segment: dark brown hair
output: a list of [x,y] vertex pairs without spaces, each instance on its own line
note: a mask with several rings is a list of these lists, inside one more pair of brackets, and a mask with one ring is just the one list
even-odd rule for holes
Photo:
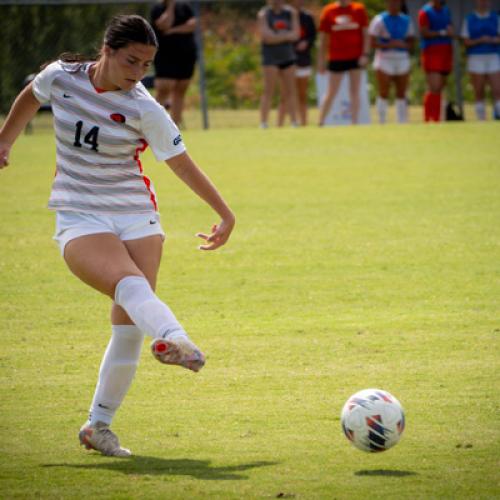
[[[115,50],[125,47],[131,43],[140,43],[158,48],[158,42],[155,33],[153,29],[146,19],[138,15],[118,15],[112,18],[105,31],[103,43],[111,48]],[[64,62],[73,63],[95,60],[99,59],[100,54],[91,57],[78,53],[73,53],[65,52],[60,55],[58,59]],[[47,62],[42,68],[48,64]]]

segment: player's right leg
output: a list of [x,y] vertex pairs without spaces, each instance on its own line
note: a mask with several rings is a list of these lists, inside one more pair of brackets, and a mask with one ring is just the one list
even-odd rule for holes
[[[153,354],[162,363],[180,365],[193,371],[199,371],[205,363],[205,356],[191,341],[169,307],[156,296],[150,284],[130,254],[128,248],[116,235],[109,233],[101,233],[83,236],[72,240],[65,246],[64,257],[69,268],[77,277],[90,286],[114,299],[116,303],[122,307],[133,322],[140,330],[153,338]],[[155,245],[155,238],[148,237],[135,240],[135,245],[147,256],[151,254],[150,246]],[[129,240],[128,245],[132,245]]]
[[154,79],[155,97],[156,101],[167,109],[171,106],[169,100],[174,86],[174,80],[169,79],[165,78],[158,78],[158,77]]
[[274,94],[276,83],[277,83],[279,70],[277,66],[268,65],[264,65],[263,68],[264,85],[263,92],[261,99],[260,113],[261,123],[261,128],[267,128],[268,124],[268,119],[272,103],[272,99]]
[[323,127],[326,117],[330,110],[334,100],[339,90],[342,80],[344,73],[340,71],[338,72],[330,71],[329,75],[329,79],[327,91],[322,101],[320,109],[319,125]]

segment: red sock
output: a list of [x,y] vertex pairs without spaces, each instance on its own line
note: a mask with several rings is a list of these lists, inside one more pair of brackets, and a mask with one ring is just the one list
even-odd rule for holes
[[425,122],[429,122],[431,119],[432,99],[432,95],[430,92],[426,92],[424,96],[424,118]]
[[431,107],[431,119],[436,122],[439,122],[441,118],[441,95],[440,93],[438,94],[432,94]]

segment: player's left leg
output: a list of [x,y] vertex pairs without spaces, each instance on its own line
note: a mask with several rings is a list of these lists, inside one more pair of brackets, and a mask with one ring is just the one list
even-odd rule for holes
[[182,124],[182,116],[184,107],[185,95],[190,83],[190,79],[184,79],[182,80],[175,80],[172,91],[171,98],[171,116],[175,123],[179,126]]
[[380,124],[386,123],[386,118],[388,106],[388,102],[389,92],[391,80],[391,76],[385,72],[380,69],[376,69],[376,77],[378,85],[378,94],[376,102],[376,106]]
[[296,94],[295,77],[296,67],[294,64],[279,71],[282,82],[283,96],[285,99],[286,104],[286,108],[290,116],[291,122],[293,126],[297,126],[297,99]]
[[361,74],[362,74],[360,69],[349,70],[349,91],[351,104],[351,108],[352,124],[357,124],[359,120],[360,100],[360,92]]
[[297,92],[298,104],[298,108],[301,126],[306,126],[307,124],[308,97],[309,76],[301,76],[295,78],[295,83]]
[[396,90],[396,107],[397,119],[399,123],[407,123],[408,121],[407,98],[406,94],[408,87],[409,81],[409,77],[410,73],[400,75],[396,75],[393,77],[394,79]]

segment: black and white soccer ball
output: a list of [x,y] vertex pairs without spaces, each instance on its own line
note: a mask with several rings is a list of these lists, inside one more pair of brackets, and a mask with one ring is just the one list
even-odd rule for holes
[[399,401],[388,392],[378,389],[365,389],[351,396],[344,405],[341,415],[341,422],[344,433],[351,443],[360,450],[368,452],[379,452],[387,450],[399,442],[405,427],[405,418],[403,409]]

